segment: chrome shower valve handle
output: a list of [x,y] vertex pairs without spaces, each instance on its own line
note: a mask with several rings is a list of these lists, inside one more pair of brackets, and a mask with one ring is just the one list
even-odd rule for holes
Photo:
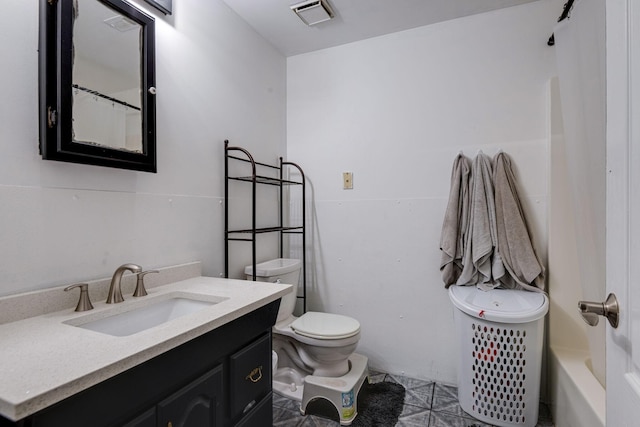
[[599,316],[606,317],[612,327],[617,328],[619,321],[619,306],[615,294],[610,293],[605,302],[602,303],[586,301],[578,301],[578,307],[579,311],[586,323],[592,326],[596,326],[599,322]]

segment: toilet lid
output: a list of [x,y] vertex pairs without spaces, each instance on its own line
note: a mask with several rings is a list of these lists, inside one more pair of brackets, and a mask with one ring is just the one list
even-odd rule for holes
[[339,339],[352,337],[360,332],[360,325],[358,321],[352,318],[345,316],[336,314],[313,312],[308,312],[292,322],[291,327],[298,334],[312,338],[321,339]]

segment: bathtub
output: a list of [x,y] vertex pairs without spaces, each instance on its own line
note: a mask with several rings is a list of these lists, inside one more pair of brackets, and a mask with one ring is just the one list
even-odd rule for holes
[[550,387],[552,416],[556,427],[605,427],[605,390],[589,369],[589,352],[552,346],[550,350]]

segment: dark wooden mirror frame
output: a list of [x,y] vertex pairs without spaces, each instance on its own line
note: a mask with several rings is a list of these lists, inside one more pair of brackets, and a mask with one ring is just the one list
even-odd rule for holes
[[73,16],[73,0],[40,0],[39,69],[39,110],[40,152],[43,159],[94,165],[151,172],[157,172],[156,160],[155,109],[155,24],[154,19],[122,0],[96,0],[116,10],[124,16],[141,25],[143,34],[141,46],[142,120],[142,153],[136,153],[73,141],[72,124]]

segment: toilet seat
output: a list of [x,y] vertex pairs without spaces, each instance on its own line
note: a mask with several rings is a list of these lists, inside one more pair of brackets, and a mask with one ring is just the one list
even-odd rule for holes
[[360,325],[358,321],[350,317],[331,313],[307,312],[290,324],[290,328],[297,334],[311,338],[323,340],[333,340],[349,338],[359,334],[360,330]]

